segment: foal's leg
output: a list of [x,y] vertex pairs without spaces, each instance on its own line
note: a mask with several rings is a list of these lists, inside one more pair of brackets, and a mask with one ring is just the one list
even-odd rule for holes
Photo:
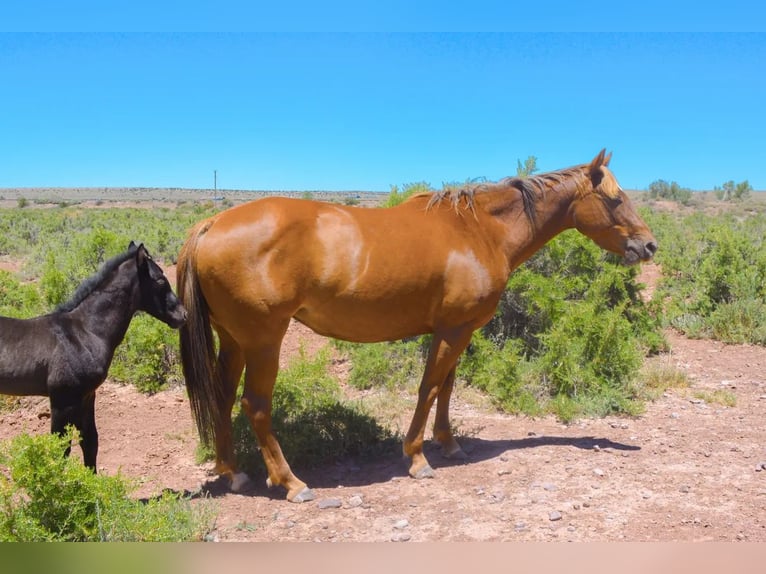
[[96,472],[96,462],[98,450],[98,434],[95,422],[95,401],[96,393],[93,391],[85,396],[83,400],[79,422],[75,420],[75,425],[81,433],[81,446],[83,453],[83,458],[85,466]]
[[[63,436],[66,432],[67,425],[74,425],[79,429],[79,423],[81,415],[82,407],[79,400],[74,401],[67,397],[63,397],[51,395],[50,399],[51,415],[51,433]],[[71,452],[71,445],[67,445],[64,452],[64,456],[69,456]]]
[[231,414],[236,397],[238,386],[244,367],[244,356],[238,345],[224,331],[219,331],[219,350],[217,364],[219,379],[223,387],[222,404],[218,406],[221,414],[221,427],[216,429],[215,438],[216,462],[214,471],[229,478],[232,491],[240,491],[246,486],[248,479],[245,474],[236,472],[236,460],[233,446]]
[[448,377],[454,370],[458,358],[470,340],[471,332],[464,333],[461,331],[452,333],[448,336],[434,335],[431,345],[422,380],[419,389],[417,405],[407,434],[403,444],[403,451],[405,455],[411,457],[410,475],[415,478],[433,477],[433,471],[422,451],[425,428],[429,412],[434,401],[447,381]]
[[267,486],[281,485],[287,489],[287,500],[294,502],[304,502],[314,499],[314,494],[305,483],[294,475],[284,457],[276,437],[272,430],[272,396],[279,365],[280,342],[260,346],[246,351],[246,363],[245,386],[242,399],[242,406],[249,419],[254,432],[257,438],[268,473]]
[[447,376],[438,394],[436,402],[436,412],[433,429],[433,434],[435,441],[441,445],[443,455],[448,458],[462,459],[467,457],[453,436],[449,418],[449,404],[454,385],[456,368],[457,367],[453,367]]

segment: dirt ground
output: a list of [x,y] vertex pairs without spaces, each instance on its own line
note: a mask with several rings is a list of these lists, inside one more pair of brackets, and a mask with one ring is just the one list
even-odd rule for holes
[[[100,434],[99,471],[111,474],[119,471],[140,481],[139,496],[150,496],[166,488],[189,491],[205,490],[219,513],[209,540],[220,541],[766,541],[766,448],[763,441],[766,406],[766,349],[754,346],[731,346],[712,341],[689,340],[669,332],[672,352],[658,359],[679,367],[691,378],[691,388],[667,392],[639,417],[584,420],[566,426],[551,417],[535,418],[503,415],[465,400],[460,388],[453,399],[453,421],[458,424],[468,459],[460,462],[446,461],[430,443],[425,448],[437,477],[420,481],[408,478],[406,461],[396,453],[377,460],[345,460],[299,474],[318,495],[315,501],[298,505],[287,502],[281,489],[268,490],[261,479],[245,494],[228,493],[210,472],[210,464],[194,464],[196,437],[184,388],[174,388],[149,397],[108,381],[98,391],[96,413]],[[46,398],[25,398],[20,410],[0,416],[0,438],[48,431],[49,411]],[[298,323],[292,325],[283,349],[284,362],[303,344],[312,352],[326,342]],[[695,392],[725,390],[737,397],[735,406],[729,407],[695,398]],[[405,429],[411,412],[401,413]]]

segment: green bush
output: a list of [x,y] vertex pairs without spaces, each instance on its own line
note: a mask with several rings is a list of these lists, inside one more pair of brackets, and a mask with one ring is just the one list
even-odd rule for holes
[[413,195],[420,193],[424,193],[432,191],[431,186],[425,182],[417,182],[403,185],[401,192],[397,185],[391,186],[389,194],[386,198],[381,207],[393,207],[403,202]]
[[41,296],[36,286],[32,284],[22,283],[16,279],[12,273],[0,269],[0,315],[18,318],[25,318],[37,315],[43,313],[43,305]]
[[358,344],[341,341],[332,341],[336,348],[347,354],[352,365],[348,382],[353,387],[361,390],[379,387],[399,388],[415,380],[419,381],[422,376],[424,361],[430,340],[430,335],[406,341]]
[[122,343],[117,347],[110,370],[110,376],[117,382],[134,384],[139,391],[146,393],[155,393],[169,386],[183,383],[178,346],[178,336],[177,332],[149,315],[141,313],[134,317]]
[[654,298],[662,302],[664,323],[691,337],[712,337],[728,342],[747,342],[766,345],[764,338],[766,283],[766,245],[763,238],[766,233],[766,216],[758,214],[738,218],[730,215],[714,216],[699,213],[683,217],[653,217],[650,222],[663,248],[656,258],[664,271]]
[[681,187],[678,183],[674,181],[669,183],[664,180],[660,179],[651,183],[648,188],[649,196],[654,199],[664,199],[678,202],[683,204],[687,204],[691,198],[692,194],[690,189]]
[[212,526],[213,515],[208,504],[203,501],[194,504],[187,498],[169,492],[145,502],[129,497],[134,486],[123,477],[96,475],[72,457],[63,457],[64,447],[74,439],[71,431],[65,438],[49,434],[33,436],[22,435],[0,444],[0,541],[199,541]]

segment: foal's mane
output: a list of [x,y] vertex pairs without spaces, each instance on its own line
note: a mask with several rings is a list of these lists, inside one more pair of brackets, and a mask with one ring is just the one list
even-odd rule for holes
[[77,288],[69,301],[60,304],[56,307],[55,312],[71,312],[76,308],[95,291],[98,286],[119,266],[135,255],[137,249],[133,248],[106,261],[96,273],[83,281]]
[[430,198],[426,208],[429,209],[445,201],[449,201],[457,211],[464,202],[464,208],[474,211],[474,204],[475,196],[493,192],[499,192],[511,189],[515,189],[520,192],[525,214],[534,223],[536,219],[536,201],[549,190],[574,187],[577,192],[580,188],[580,183],[587,167],[585,164],[533,176],[523,177],[508,177],[495,182],[487,182],[473,183],[460,187],[448,187],[430,194]]

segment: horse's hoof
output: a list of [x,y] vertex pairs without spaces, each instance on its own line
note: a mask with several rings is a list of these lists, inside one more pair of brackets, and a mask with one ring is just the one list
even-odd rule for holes
[[297,503],[309,502],[315,499],[315,495],[311,489],[305,486],[301,491],[291,498],[288,493],[288,499],[290,502]]
[[445,458],[455,460],[465,460],[468,458],[465,452],[460,447],[456,445],[456,447],[452,449],[442,448],[442,454]]
[[236,493],[241,492],[247,488],[251,485],[251,481],[247,474],[242,472],[238,472],[233,474],[231,478],[231,485],[230,487],[231,491]]
[[434,478],[435,474],[433,470],[427,463],[425,466],[420,469],[416,471],[410,470],[410,476],[416,479]]

